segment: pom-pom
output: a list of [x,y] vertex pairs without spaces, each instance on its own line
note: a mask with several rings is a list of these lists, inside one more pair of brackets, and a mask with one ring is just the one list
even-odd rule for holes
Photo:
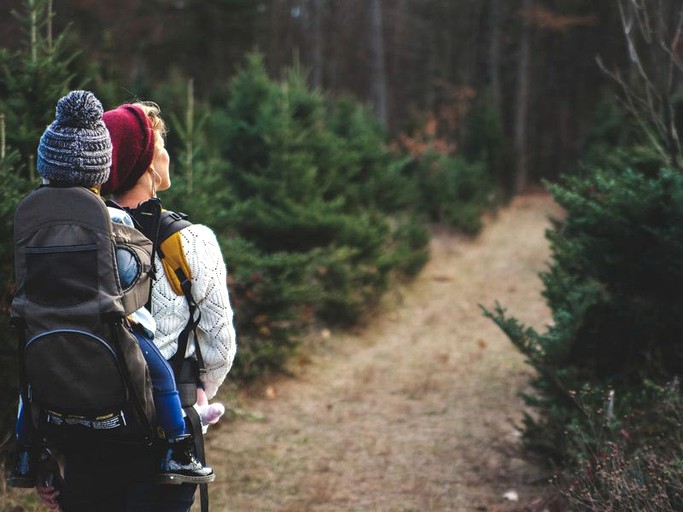
[[67,126],[77,128],[93,128],[102,120],[103,110],[101,102],[89,91],[77,90],[71,92],[59,100],[56,109],[56,119],[57,123]]

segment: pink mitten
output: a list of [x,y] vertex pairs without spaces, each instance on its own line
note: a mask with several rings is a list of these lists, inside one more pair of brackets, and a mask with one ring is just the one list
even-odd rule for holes
[[212,404],[208,404],[204,406],[200,406],[198,411],[201,419],[202,424],[207,425],[213,424],[217,423],[220,418],[225,412],[225,408],[223,404],[219,403],[214,403]]

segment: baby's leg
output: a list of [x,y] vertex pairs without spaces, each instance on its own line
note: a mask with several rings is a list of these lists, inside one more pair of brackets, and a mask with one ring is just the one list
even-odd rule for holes
[[185,434],[185,422],[183,416],[182,409],[172,370],[168,362],[163,356],[151,339],[135,331],[135,335],[148,366],[153,388],[153,396],[159,424],[168,438],[178,437]]

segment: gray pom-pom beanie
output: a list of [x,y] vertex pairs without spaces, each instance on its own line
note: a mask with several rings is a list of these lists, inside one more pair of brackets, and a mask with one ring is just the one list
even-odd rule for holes
[[77,90],[69,93],[58,101],[55,121],[47,127],[40,140],[37,153],[37,170],[40,176],[52,183],[60,185],[93,187],[104,183],[109,175],[112,158],[112,145],[109,133],[102,119],[103,109],[101,102],[89,91]]

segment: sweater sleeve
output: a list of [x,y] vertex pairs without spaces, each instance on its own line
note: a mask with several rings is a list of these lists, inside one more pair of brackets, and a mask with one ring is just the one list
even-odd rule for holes
[[187,261],[192,273],[192,293],[201,315],[197,335],[206,368],[206,373],[203,380],[206,394],[209,399],[213,398],[231,368],[236,352],[236,337],[233,322],[233,312],[230,304],[227,286],[227,271],[216,236],[207,226],[194,224],[180,231]]

